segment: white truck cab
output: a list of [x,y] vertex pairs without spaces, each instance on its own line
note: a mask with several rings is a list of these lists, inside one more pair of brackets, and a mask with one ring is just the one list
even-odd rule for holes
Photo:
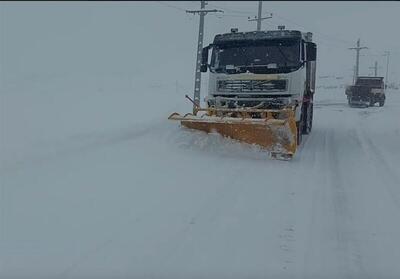
[[[232,29],[230,33],[220,34],[215,36],[213,43],[203,49],[202,58],[201,72],[205,72],[209,69],[209,82],[208,95],[205,100],[208,107],[223,108],[240,108],[247,107],[271,109],[280,109],[291,106],[295,106],[295,114],[299,132],[299,140],[301,140],[301,134],[308,134],[311,130],[312,125],[313,95],[315,91],[316,61],[316,44],[312,42],[312,33],[305,33],[295,30],[284,30],[242,32]],[[209,50],[212,50],[210,63],[208,57]]]

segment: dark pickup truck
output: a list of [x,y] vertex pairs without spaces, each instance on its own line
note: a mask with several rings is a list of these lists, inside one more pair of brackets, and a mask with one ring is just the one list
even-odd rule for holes
[[367,107],[369,106],[373,106],[377,103],[379,103],[379,106],[383,106],[385,102],[385,91],[384,86],[383,77],[358,77],[356,81],[355,85],[347,86],[345,93],[347,96],[349,106],[353,107],[354,106],[363,106]]

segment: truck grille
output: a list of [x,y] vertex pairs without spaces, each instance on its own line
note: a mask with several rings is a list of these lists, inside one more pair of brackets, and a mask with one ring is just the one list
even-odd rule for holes
[[286,91],[287,85],[287,80],[219,80],[217,84],[217,88],[219,92],[267,92],[282,91]]

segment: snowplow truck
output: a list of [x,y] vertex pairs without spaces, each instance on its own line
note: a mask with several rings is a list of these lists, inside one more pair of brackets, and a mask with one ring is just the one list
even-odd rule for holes
[[383,77],[363,77],[361,76],[356,78],[356,81],[354,85],[348,86],[346,88],[345,93],[347,96],[349,107],[360,106],[366,107],[370,106],[374,106],[377,102],[382,108],[385,102],[385,88],[384,84]]
[[[305,33],[295,30],[285,30],[281,28],[279,30],[242,32],[232,29],[230,33],[215,35],[213,43],[202,49],[201,73],[209,71],[208,94],[205,98],[206,107],[197,106],[194,111],[183,116],[178,113],[172,113],[168,119],[180,121],[182,126],[207,132],[216,132],[227,137],[251,144],[256,144],[270,152],[271,157],[278,159],[289,160],[293,157],[302,139],[302,135],[310,133],[313,119],[313,96],[315,92],[316,60],[316,44],[312,42],[312,32]],[[212,55],[209,60],[209,51]]]

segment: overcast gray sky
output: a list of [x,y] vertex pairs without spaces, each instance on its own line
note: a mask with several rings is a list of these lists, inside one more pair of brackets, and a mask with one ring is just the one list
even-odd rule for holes
[[[143,79],[178,80],[188,84],[192,84],[199,17],[187,14],[184,9],[196,9],[200,7],[200,1],[184,2],[157,2],[0,2],[1,72],[3,81],[19,79],[23,77],[60,75],[73,73],[94,74],[134,75]],[[314,32],[314,39],[318,45],[318,75],[334,74],[347,76],[350,81],[354,61],[354,51],[348,50],[360,37],[362,45],[371,48],[362,52],[360,74],[368,75],[373,71],[368,68],[377,60],[381,68],[378,73],[383,75],[386,67],[385,58],[381,56],[385,50],[391,51],[390,72],[389,79],[399,81],[400,43],[399,29],[400,2],[371,2],[277,2],[263,1],[263,14],[273,13],[273,18],[263,21],[263,29],[276,29],[277,25],[284,24],[287,28]],[[222,15],[210,14],[206,16],[205,35],[205,44],[210,43],[215,34],[229,31],[231,27],[237,27],[241,31],[255,30],[256,22],[247,22],[247,16],[256,15],[258,5],[257,1],[235,2],[226,2],[209,1],[208,8],[221,8],[226,12]]]

